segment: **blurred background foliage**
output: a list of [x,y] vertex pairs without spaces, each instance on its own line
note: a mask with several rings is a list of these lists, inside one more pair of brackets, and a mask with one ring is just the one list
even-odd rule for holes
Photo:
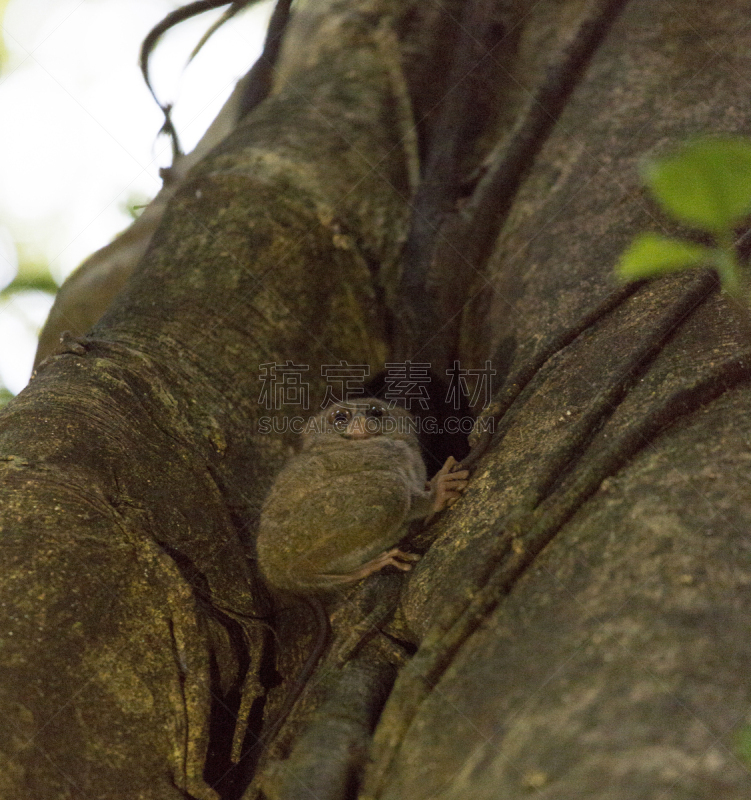
[[[142,79],[138,65],[140,43],[153,26],[186,0],[0,0],[0,141],[0,406],[25,386],[29,377],[38,336],[59,285],[87,256],[109,242],[135,218],[161,187],[159,169],[170,164],[170,143],[157,135],[163,120]],[[152,81],[162,102],[174,103],[173,118],[185,150],[190,151],[223,105],[238,78],[246,72],[260,52],[272,2],[267,0],[233,18],[215,33],[187,68],[188,56],[203,34],[224,13],[222,7],[184,22],[164,36],[151,60]]]

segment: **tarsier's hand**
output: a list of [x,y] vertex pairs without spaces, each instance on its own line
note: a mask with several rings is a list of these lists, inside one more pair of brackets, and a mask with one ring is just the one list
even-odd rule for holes
[[428,484],[429,490],[434,493],[434,499],[431,516],[456,502],[461,496],[468,483],[469,471],[465,470],[451,471],[459,463],[450,455],[444,465]]

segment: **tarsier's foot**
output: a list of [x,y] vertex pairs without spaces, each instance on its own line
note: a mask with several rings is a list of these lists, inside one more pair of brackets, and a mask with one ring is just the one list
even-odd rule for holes
[[352,580],[358,580],[379,571],[387,566],[393,566],[402,571],[409,571],[415,562],[421,558],[418,554],[406,553],[397,548],[393,548],[380,554],[370,561],[364,564],[357,570],[350,573],[348,577]]
[[449,456],[446,462],[436,475],[430,480],[430,486],[435,489],[435,497],[432,512],[434,514],[453,504],[460,498],[468,483],[469,470],[460,470],[452,472],[457,463],[453,456]]
[[406,553],[397,548],[393,548],[380,554],[354,571],[344,574],[328,574],[320,577],[326,578],[329,583],[351,583],[362,579],[388,566],[393,566],[402,571],[409,571],[415,562],[421,558],[418,554]]

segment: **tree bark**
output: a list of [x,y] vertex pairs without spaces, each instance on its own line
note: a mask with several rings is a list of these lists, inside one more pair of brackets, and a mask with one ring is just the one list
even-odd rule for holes
[[[194,169],[178,191],[129,281],[86,340],[68,340],[0,416],[2,491],[0,702],[7,723],[0,735],[0,797],[223,798],[477,798],[703,798],[749,796],[751,777],[742,744],[750,729],[747,654],[751,626],[744,599],[751,584],[748,403],[751,354],[745,315],[722,298],[713,275],[699,271],[630,287],[616,286],[612,266],[635,230],[668,225],[638,189],[637,160],[697,131],[746,131],[751,3],[651,0],[500,3],[488,11],[501,32],[486,48],[484,110],[468,152],[452,151],[465,175],[484,161],[474,193],[437,213],[425,271],[439,331],[460,313],[454,349],[465,366],[480,367],[488,358],[499,372],[493,403],[482,413],[496,428],[463,500],[416,540],[426,553],[408,579],[377,574],[331,605],[334,645],[277,738],[262,739],[312,644],[307,608],[270,595],[254,568],[253,539],[258,509],[294,437],[261,433],[261,416],[283,417],[259,404],[262,364],[308,364],[311,399],[324,396],[319,366],[346,361],[379,370],[395,350],[417,361],[431,342],[393,337],[401,249],[429,198],[416,191],[414,161],[428,162],[448,123],[436,104],[448,93],[463,3],[320,0],[296,5],[270,97]],[[358,627],[384,599],[397,612],[381,634],[362,636]],[[435,352],[445,364],[453,346],[442,339]]]

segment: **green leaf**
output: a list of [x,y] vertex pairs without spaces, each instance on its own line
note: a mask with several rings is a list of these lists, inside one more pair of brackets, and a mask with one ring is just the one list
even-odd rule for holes
[[55,294],[59,288],[57,284],[49,273],[45,274],[36,273],[38,274],[19,275],[9,284],[0,291],[0,299],[4,299],[8,296],[17,292],[32,290],[43,291],[51,294]]
[[645,162],[642,168],[642,177],[657,199],[670,213],[683,223],[715,233],[728,229],[751,212],[751,140],[743,137],[705,137],[691,140],[670,156]]
[[747,725],[735,733],[735,745],[734,749],[737,755],[744,761],[747,766],[751,766],[751,726]]
[[719,250],[652,233],[645,233],[637,236],[622,255],[617,268],[617,273],[620,278],[627,280],[634,280],[658,276],[673,271],[701,266],[713,266],[718,259]]

